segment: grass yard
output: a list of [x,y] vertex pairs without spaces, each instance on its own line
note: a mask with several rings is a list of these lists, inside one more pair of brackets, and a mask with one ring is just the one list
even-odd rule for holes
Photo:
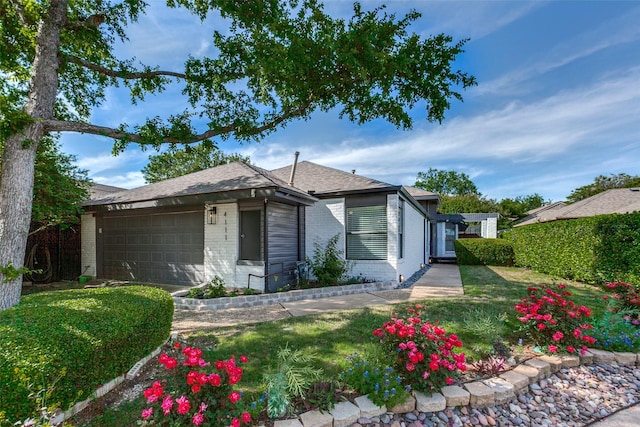
[[[336,379],[342,370],[345,357],[355,352],[364,353],[373,346],[372,331],[383,324],[395,312],[403,312],[408,303],[391,306],[374,307],[286,319],[273,322],[218,329],[210,332],[193,334],[187,338],[188,345],[202,347],[205,359],[212,362],[219,359],[226,359],[231,355],[248,357],[251,362],[243,366],[245,372],[239,386],[248,396],[262,392],[262,374],[274,371],[276,353],[284,346],[316,353],[315,366],[324,370],[325,379]],[[527,295],[527,288],[536,285],[557,283],[552,278],[526,270],[508,267],[460,266],[465,295],[453,297],[420,301],[423,306],[423,317],[444,327],[448,333],[456,333],[464,343],[463,351],[471,362],[490,355],[494,342],[511,343],[518,341],[517,320],[514,305]],[[139,416],[143,403],[140,397],[137,402],[124,405],[119,409],[106,409],[89,422],[76,425],[107,427],[121,425],[124,420],[136,420]],[[562,281],[567,284],[575,302],[592,308],[596,316],[604,310],[603,293],[600,289],[587,285]]]

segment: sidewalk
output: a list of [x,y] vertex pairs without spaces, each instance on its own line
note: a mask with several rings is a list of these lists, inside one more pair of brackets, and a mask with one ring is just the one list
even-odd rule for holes
[[428,270],[411,288],[340,296],[297,301],[258,307],[238,308],[210,311],[177,310],[174,314],[173,331],[181,333],[198,330],[252,323],[259,323],[293,317],[380,305],[387,305],[416,300],[439,297],[463,295],[463,289],[458,266],[453,264],[433,264]]
[[590,424],[594,427],[636,427],[640,426],[640,404],[635,404],[635,405],[620,411],[610,416]]

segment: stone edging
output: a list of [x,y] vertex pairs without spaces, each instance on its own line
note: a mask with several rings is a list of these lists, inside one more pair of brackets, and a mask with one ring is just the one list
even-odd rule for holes
[[244,308],[276,304],[309,299],[315,299],[354,294],[394,290],[398,287],[398,283],[394,281],[385,282],[367,283],[295,290],[289,291],[264,294],[206,299],[185,298],[186,291],[177,292],[172,294],[176,310],[178,309],[213,311],[222,309],[235,308]]
[[417,410],[421,412],[436,412],[443,411],[448,407],[464,406],[468,405],[474,408],[481,408],[509,402],[516,394],[528,391],[530,385],[550,376],[561,369],[596,363],[609,364],[616,363],[621,366],[640,365],[640,354],[630,353],[617,353],[594,349],[590,349],[585,355],[542,356],[531,359],[496,377],[467,383],[460,386],[444,386],[439,393],[434,393],[430,396],[414,391],[412,396],[405,402],[387,410],[386,406],[378,407],[366,396],[361,396],[355,399],[355,404],[347,401],[338,403],[329,411],[325,413],[315,410],[304,413],[297,418],[274,421],[274,427],[349,427],[361,418],[370,418],[382,415],[388,412],[402,414]]

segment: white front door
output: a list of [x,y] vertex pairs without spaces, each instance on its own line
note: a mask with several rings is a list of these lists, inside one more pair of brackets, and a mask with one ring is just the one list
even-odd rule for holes
[[437,224],[438,233],[437,257],[455,257],[455,252],[453,242],[457,237],[458,230],[457,229],[457,224],[449,222],[441,222]]

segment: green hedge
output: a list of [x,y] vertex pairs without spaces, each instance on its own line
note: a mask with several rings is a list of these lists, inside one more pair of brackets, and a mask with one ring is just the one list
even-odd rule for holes
[[558,277],[592,283],[601,283],[613,281],[625,281],[633,283],[640,283],[640,213],[607,215],[537,224],[516,228],[504,234],[504,238],[513,244],[516,265],[528,268]]
[[55,385],[52,396],[47,400],[47,405],[58,404],[63,409],[67,409],[76,402],[85,399],[100,386],[114,378],[123,374],[137,362],[162,343],[169,336],[173,314],[173,299],[168,293],[156,288],[137,286],[75,290],[48,292],[24,296],[18,306],[0,312],[0,413],[4,412],[8,421],[22,420],[34,413],[35,401],[28,398],[29,394]]
[[501,239],[473,238],[475,239],[459,239],[454,241],[454,247],[458,264],[465,265],[493,265],[508,266],[513,265],[514,259],[514,250],[510,243]]

